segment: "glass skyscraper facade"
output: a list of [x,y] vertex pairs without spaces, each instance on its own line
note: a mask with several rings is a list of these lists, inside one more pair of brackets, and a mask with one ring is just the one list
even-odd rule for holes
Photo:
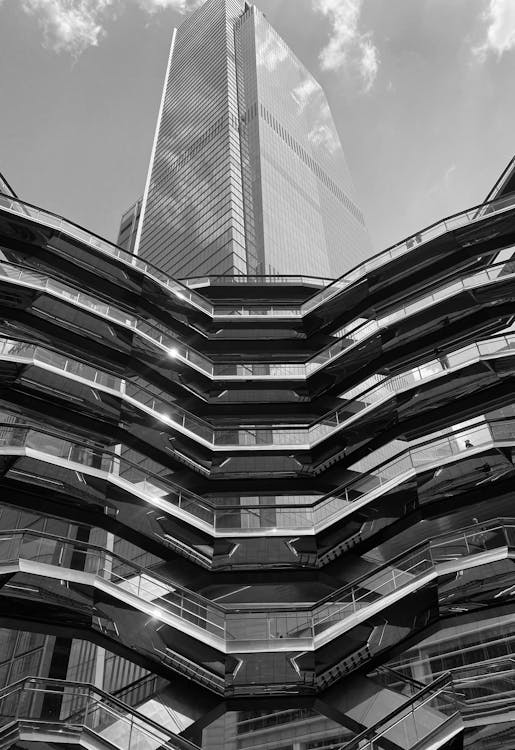
[[117,244],[124,249],[133,252],[135,247],[141,211],[142,199],[140,198],[131,206],[125,211],[121,218],[118,236],[117,240]]
[[210,0],[181,24],[173,40],[143,204],[138,254],[180,278],[213,274],[298,274],[336,277],[368,256],[370,247],[362,213],[356,204],[352,182],[324,91],[258,10],[242,0]]

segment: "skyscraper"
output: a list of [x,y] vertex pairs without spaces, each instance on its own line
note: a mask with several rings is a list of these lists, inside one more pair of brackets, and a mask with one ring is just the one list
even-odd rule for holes
[[142,199],[140,198],[126,210],[122,216],[120,223],[117,244],[124,249],[134,253],[141,210]]
[[138,254],[180,278],[210,274],[298,274],[335,277],[365,258],[371,249],[343,152],[323,90],[257,8],[241,0],[209,0],[181,24],[173,38],[142,209]]

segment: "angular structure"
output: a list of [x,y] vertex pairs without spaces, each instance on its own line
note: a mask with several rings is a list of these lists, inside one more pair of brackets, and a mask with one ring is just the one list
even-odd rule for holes
[[301,274],[334,278],[370,255],[370,245],[361,211],[357,207],[349,171],[323,90],[258,10],[242,0],[207,0],[174,34],[142,208],[138,255],[177,277],[234,274]]
[[1,430],[0,641],[4,687],[0,694],[0,733],[3,747],[70,743],[132,750],[139,747],[204,748],[451,748],[467,748],[505,748],[513,743],[510,685],[513,676],[514,602],[512,486],[515,436],[513,302],[514,292],[515,195],[501,192],[496,200],[446,219],[370,259],[328,286],[316,289],[312,279],[210,279],[194,290],[120,248],[60,218],[6,195],[0,198],[2,426]]

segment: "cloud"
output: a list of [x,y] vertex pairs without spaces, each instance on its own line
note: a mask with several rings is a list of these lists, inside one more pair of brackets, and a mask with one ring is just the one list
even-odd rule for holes
[[322,146],[332,154],[336,152],[340,146],[340,142],[334,127],[330,110],[327,102],[323,102],[318,111],[316,117],[314,124],[308,135],[309,141],[315,146]]
[[489,53],[495,53],[499,58],[506,52],[515,48],[515,2],[512,0],[488,0],[488,6],[483,15],[483,19],[487,22],[486,38],[482,44],[474,50],[475,54],[481,59],[485,59]]
[[453,163],[447,167],[442,175],[440,175],[428,190],[427,193],[429,196],[438,195],[442,195],[442,193],[450,190],[452,186],[451,184],[453,176],[457,169],[457,165]]
[[356,39],[362,0],[314,0],[314,9],[330,19],[332,27],[332,34],[328,43],[322,50],[320,54],[320,61],[324,70],[337,70],[345,64],[349,50],[353,45]]
[[320,13],[330,20],[332,29],[331,36],[327,44],[320,53],[319,57],[322,69],[326,70],[335,71],[347,66],[356,68],[359,72],[363,81],[365,90],[369,91],[373,85],[379,69],[379,58],[377,50],[372,41],[371,33],[364,33],[359,30],[359,24],[363,0],[312,0],[312,5],[315,11]]
[[333,129],[326,124],[318,123],[308,134],[309,141],[315,146],[324,146],[331,154],[336,152],[340,144],[337,136]]
[[137,4],[144,10],[150,13],[154,13],[164,9],[170,8],[184,14],[193,10],[202,5],[205,0],[136,0]]
[[444,180],[445,185],[448,185],[450,180],[456,169],[457,168],[455,164],[450,165],[445,172],[443,180]]
[[132,2],[150,14],[166,8],[171,8],[184,14],[201,4],[202,0],[22,0],[21,7],[29,15],[34,17],[42,30],[44,46],[57,52],[67,52],[76,58],[90,47],[98,45],[100,40],[106,35],[105,23]]
[[368,91],[372,88],[379,69],[379,62],[377,50],[369,38],[364,38],[360,44],[360,50],[361,54],[360,67],[362,77],[364,82],[365,90]]
[[281,62],[283,62],[288,56],[288,49],[272,28],[267,28],[265,37],[257,40],[256,56],[258,65],[263,65],[269,72],[273,72]]
[[81,0],[74,2],[70,0],[22,0],[22,7],[25,12],[36,17],[44,35],[44,45],[58,52],[65,51],[69,52],[74,56],[80,55],[86,48],[97,45],[104,32],[101,21],[112,4],[112,0]]
[[319,91],[320,88],[317,82],[310,76],[304,79],[292,92],[292,96],[298,106],[300,113],[304,110],[308,102],[315,93]]

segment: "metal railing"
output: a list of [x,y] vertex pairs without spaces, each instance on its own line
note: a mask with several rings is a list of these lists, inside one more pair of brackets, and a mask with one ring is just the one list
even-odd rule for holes
[[23,529],[0,532],[0,563],[7,564],[23,559],[46,565],[70,568],[73,559],[73,569],[88,573],[113,585],[119,590],[119,594],[131,600],[139,599],[141,607],[158,620],[170,615],[198,627],[221,640],[225,640],[225,610],[206,598],[179,585],[167,578],[158,575],[100,546],[74,540],[47,533]]
[[[78,732],[92,733],[110,746],[123,750],[198,750],[196,745],[170,733],[161,726],[109,694],[90,684],[40,677],[27,677],[6,687],[0,693],[0,732],[34,730],[42,734],[58,732],[61,737],[68,732],[75,743]],[[444,675],[423,688],[393,711],[340,747],[340,750],[376,750],[389,740],[399,747],[414,748],[430,735],[436,739],[443,730],[448,730],[454,718],[453,731],[457,732],[461,727],[459,720],[459,704],[454,692],[450,675]]]
[[[216,316],[216,308],[200,295],[195,293],[184,283],[170,277],[151,264],[106,240],[55,214],[0,192],[0,209],[20,215],[62,232],[79,240],[93,249],[113,257],[138,270],[183,301],[211,316]],[[362,278],[369,272],[429,241],[448,232],[510,209],[515,205],[515,197],[511,195],[467,209],[437,222],[374,256],[337,279],[317,293],[300,306],[300,316],[312,311]],[[296,310],[294,316],[299,314]]]
[[392,313],[378,320],[355,321],[339,331],[340,339],[316,354],[304,364],[281,363],[240,363],[232,365],[215,363],[197,351],[181,343],[169,333],[164,325],[149,322],[118,307],[104,302],[48,275],[17,264],[0,261],[0,275],[9,281],[41,290],[84,309],[98,316],[136,332],[153,345],[165,356],[180,360],[213,379],[226,380],[245,378],[268,379],[305,379],[352,348],[360,344],[366,338],[394,322],[409,316],[462,291],[498,281],[514,277],[515,262],[503,262],[492,266],[463,279],[444,286],[439,290],[400,307]]
[[431,572],[438,573],[438,564],[454,562],[459,566],[460,560],[504,547],[515,548],[515,519],[494,519],[488,522],[474,525],[440,535],[421,543],[386,562],[371,573],[366,574],[318,602],[313,610],[315,634],[323,632],[333,625],[352,615],[362,612],[370,605],[414,583]]
[[[176,516],[177,509],[195,519],[195,525],[201,522],[204,529],[213,533],[236,533],[239,529],[259,534],[267,529],[304,530],[315,533],[338,520],[352,513],[420,471],[439,469],[442,464],[455,458],[471,456],[496,443],[507,443],[511,446],[515,441],[515,418],[488,421],[484,419],[472,426],[449,430],[447,434],[439,433],[414,446],[407,446],[385,461],[381,457],[389,449],[382,449],[350,468],[360,473],[358,477],[332,493],[307,504],[302,502],[302,495],[293,497],[289,502],[264,505],[254,503],[223,505],[201,497],[117,454],[102,447],[71,440],[53,431],[16,422],[0,422],[0,452],[6,453],[19,450],[51,462],[60,459],[70,464],[70,468],[87,468],[89,473],[102,472],[105,478],[132,494]],[[486,475],[492,470],[488,462],[485,466]]]
[[149,322],[113,304],[109,304],[58,279],[20,264],[7,262],[2,260],[0,264],[0,276],[12,283],[16,283],[43,291],[64,301],[84,309],[103,319],[110,321],[136,332],[155,346],[165,355],[175,358],[180,358],[209,375],[214,376],[214,366],[210,360],[194,350],[181,344],[177,339],[169,334],[169,329],[163,325]]
[[215,274],[208,276],[190,277],[181,279],[182,283],[191,288],[196,288],[204,286],[242,286],[249,285],[253,286],[288,285],[302,286],[325,287],[332,283],[336,279],[332,278],[297,274],[284,274],[280,275],[264,274],[245,275],[243,274],[225,275],[221,274]]
[[510,209],[515,206],[515,195],[511,194],[502,198],[481,204],[450,216],[438,221],[390,247],[378,253],[333,282],[323,290],[314,294],[302,307],[303,314],[310,312],[362,278],[367,274],[388,262],[406,254],[423,244],[444,234]]
[[[424,585],[438,575],[439,565],[452,563],[458,571],[462,560],[496,550],[515,548],[515,519],[495,519],[483,524],[478,524],[441,535],[417,545],[328,595],[313,605],[303,605],[292,608],[287,604],[274,606],[251,604],[228,608],[214,602],[174,582],[99,546],[33,530],[11,530],[0,533],[0,565],[15,564],[22,559],[71,571],[71,561],[77,574],[88,573],[110,584],[108,591],[155,619],[168,622],[170,617],[182,622],[184,627],[193,631],[202,639],[205,634],[212,645],[216,642],[223,651],[231,641],[258,642],[258,648],[269,651],[283,650],[286,641],[293,641],[292,647],[316,648],[318,638],[333,628],[332,638],[355,614],[366,620],[369,608],[378,604],[387,607],[392,601],[392,595],[413,589],[414,585]],[[48,571],[41,567],[40,575],[48,575]],[[477,565],[484,564],[480,557]]]
[[161,726],[111,695],[90,684],[40,677],[27,677],[2,689],[0,693],[0,732],[4,732],[17,723],[22,728],[37,729],[41,732],[58,732],[61,736],[69,730],[74,741],[78,730],[90,732],[120,750],[199,750],[197,746],[167,731]]
[[454,692],[451,675],[446,674],[420,690],[402,705],[356,736],[350,741],[340,746],[337,750],[382,750],[390,745],[408,750],[416,750],[419,744],[431,737],[435,743],[431,747],[437,747],[438,734],[447,729],[451,729],[451,733],[457,733],[462,727],[460,718],[460,705]]
[[212,314],[212,305],[201,296],[191,291],[186,285],[162,272],[158,268],[116,245],[67,220],[60,216],[31,204],[5,194],[0,194],[0,209],[28,218],[45,226],[58,230],[78,240],[93,249],[115,258],[143,273],[180,299],[189,303],[208,315]]
[[510,355],[515,352],[515,333],[503,336],[497,336],[438,357],[422,365],[395,376],[373,376],[343,395],[348,400],[344,405],[328,413],[305,428],[282,428],[274,425],[266,426],[248,425],[244,427],[222,428],[213,427],[210,423],[167,401],[141,386],[135,387],[128,381],[92,366],[43,347],[36,344],[0,337],[0,359],[9,361],[28,362],[56,371],[65,377],[81,380],[93,387],[107,391],[151,414],[160,422],[189,433],[207,443],[214,449],[221,449],[256,446],[269,446],[281,449],[285,446],[300,446],[310,448],[354,421],[364,410],[382,403],[411,388],[419,386],[426,381],[485,358]]

